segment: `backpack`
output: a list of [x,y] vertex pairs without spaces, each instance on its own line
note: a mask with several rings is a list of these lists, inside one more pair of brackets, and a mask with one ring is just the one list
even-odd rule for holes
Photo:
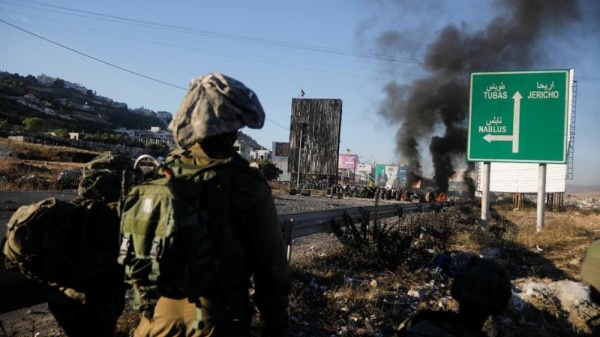
[[17,270],[29,278],[59,286],[82,290],[87,281],[102,273],[116,273],[120,269],[117,263],[119,222],[117,203],[107,204],[94,199],[79,198],[69,201],[62,201],[51,197],[35,203],[20,207],[8,221],[3,253],[6,257],[5,264],[8,270]]
[[[242,254],[240,241],[229,222],[229,200],[231,192],[231,182],[227,169],[236,160],[217,160],[206,166],[200,166],[182,163],[178,154],[171,154],[164,163],[156,162],[157,168],[151,178],[131,188],[123,203],[121,218],[121,232],[122,238],[118,262],[125,266],[125,281],[134,288],[133,307],[143,312],[146,317],[151,319],[158,296],[185,297],[198,305],[200,297],[210,294],[223,287],[223,270],[228,268],[229,261],[225,263],[219,259],[224,250],[233,255]],[[202,318],[197,309],[197,324],[201,324]],[[227,258],[232,261],[241,258]]]
[[11,217],[8,223],[5,241],[2,247],[7,269],[18,270],[29,278],[66,288],[72,288],[78,291],[85,291],[85,287],[107,275],[122,275],[122,269],[118,263],[120,223],[118,201],[123,187],[122,178],[133,173],[134,160],[126,156],[106,152],[99,155],[84,165],[78,189],[79,198],[69,201],[64,201],[53,198],[47,198],[32,204],[20,207]]
[[128,156],[111,154],[111,152],[104,152],[85,164],[82,170],[82,175],[78,187],[78,195],[88,198],[102,199],[110,202],[117,201],[122,197],[127,186],[131,184],[136,172],[133,171],[134,160]]

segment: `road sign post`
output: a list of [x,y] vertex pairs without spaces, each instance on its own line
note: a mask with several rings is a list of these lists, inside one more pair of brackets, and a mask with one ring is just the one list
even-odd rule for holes
[[[540,164],[540,176],[538,193],[538,232],[543,225],[543,211],[545,196],[545,165],[549,163],[556,164],[563,164],[567,161],[569,109],[571,105],[571,91],[573,80],[573,70],[551,70],[547,71],[526,71],[475,73],[471,74],[471,84],[467,157],[467,161],[480,161],[488,164],[492,162],[519,162]],[[482,205],[482,220],[486,223],[488,210]],[[489,195],[489,184],[484,184],[488,191],[482,191],[483,195]]]

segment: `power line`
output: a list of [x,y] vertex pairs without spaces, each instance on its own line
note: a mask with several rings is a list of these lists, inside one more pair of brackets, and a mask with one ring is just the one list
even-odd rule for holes
[[[193,48],[151,40],[147,40],[119,34],[100,31],[88,27],[84,27],[53,20],[47,18],[20,12],[15,12],[29,17],[71,27],[79,28],[82,31],[74,30],[66,30],[66,31],[85,34],[92,34],[110,38],[121,39],[170,48],[190,51],[197,53],[219,55],[226,57],[244,60],[252,62],[266,63],[271,65],[287,67],[306,70],[331,73],[331,74],[347,76],[356,76],[355,72],[351,74],[342,72],[313,68],[309,68],[298,66],[294,66],[279,62],[269,62],[263,60],[268,59],[278,61],[292,62],[299,63],[303,63],[316,66],[334,67],[338,67],[350,69],[354,71],[361,71],[368,70],[373,72],[377,72],[376,70],[353,67],[336,64],[331,64],[294,59],[268,56],[269,55],[258,55],[244,54],[236,52]],[[416,74],[393,71],[386,71],[385,74],[390,75],[417,76]],[[38,27],[56,30],[60,30],[59,28],[35,25]],[[384,80],[389,80],[390,78],[375,77]]]
[[[183,90],[188,90],[186,88],[157,79],[119,66],[84,53],[59,43],[51,40],[39,35],[24,29],[5,21],[0,18],[0,21],[14,28],[41,39],[48,42],[56,45],[83,56],[102,63],[115,68],[135,75],[140,77]],[[281,125],[268,118],[265,118],[274,124],[288,130],[290,129]]]
[[[33,7],[7,1],[0,1],[1,2],[17,6],[70,15],[126,24],[132,24],[148,28],[161,29],[183,33],[237,41],[278,47],[289,48],[306,51],[311,51],[343,56],[353,56],[392,62],[396,62],[443,66],[447,68],[464,69],[466,70],[471,68],[458,64],[441,61],[430,61],[414,58],[405,58],[374,53],[362,52],[305,44],[241,35],[199,29],[140,20],[88,11],[81,10],[35,1],[28,2],[40,6],[55,8],[85,15],[79,15],[71,13]],[[107,18],[112,20],[100,19]]]
[[[466,65],[446,62],[442,60],[426,60],[414,58],[404,58],[388,55],[353,51],[284,41],[267,39],[249,36],[225,33],[154,22],[134,19],[113,15],[104,14],[96,12],[82,10],[36,1],[26,1],[29,3],[39,6],[59,9],[65,11],[60,11],[43,8],[27,6],[20,3],[14,3],[9,1],[1,0],[0,2],[7,3],[12,5],[69,15],[125,24],[130,24],[148,28],[160,29],[183,33],[206,36],[216,38],[280,47],[297,49],[307,51],[312,51],[344,56],[354,56],[392,62],[412,63],[424,65],[433,65],[453,69],[457,69],[470,70],[475,69],[480,70],[493,71],[494,69],[487,67],[482,67],[475,65]],[[600,78],[582,77],[578,79],[581,82],[600,83]],[[85,15],[78,15],[73,13],[87,14]],[[109,20],[101,18],[108,18]]]
[[[73,12],[87,14],[85,15],[79,15],[62,11],[38,8],[5,1],[1,2],[23,7],[69,15],[125,24],[129,24],[136,25],[148,28],[161,29],[178,32],[196,34],[212,37],[273,46],[290,48],[334,54],[338,55],[355,56],[395,62],[405,62],[434,65],[467,70],[472,67],[438,61],[427,61],[418,59],[402,58],[377,54],[352,51],[274,40],[203,30],[134,19],[88,11],[81,10],[34,1],[28,1],[35,5],[50,7]],[[9,23],[1,19],[0,21],[15,28],[61,47],[102,63],[130,73],[159,83],[185,90],[185,88],[132,71],[78,51]],[[588,77],[579,77],[579,82],[600,83],[600,79]],[[191,49],[149,41],[138,40],[138,41],[191,50]],[[273,123],[283,128],[288,129],[288,128],[270,120]],[[112,20],[106,20],[101,18],[108,18]],[[342,74],[338,73],[338,75],[348,75]],[[87,15],[97,16],[91,17]]]
[[104,64],[115,68],[135,75],[143,78],[163,84],[180,89],[187,90],[186,88],[164,81],[148,76],[142,74],[119,66],[84,53],[64,45],[41,36],[30,31],[24,29],[5,21],[0,18],[0,21],[14,28],[31,35],[63,48],[76,53],[83,56]]

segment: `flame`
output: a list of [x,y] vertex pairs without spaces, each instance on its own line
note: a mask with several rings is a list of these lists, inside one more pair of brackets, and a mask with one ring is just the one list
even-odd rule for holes
[[446,193],[445,192],[441,192],[435,197],[435,201],[438,202],[445,202],[447,200],[446,195]]
[[411,186],[412,188],[416,189],[420,189],[421,187],[421,180],[419,180]]

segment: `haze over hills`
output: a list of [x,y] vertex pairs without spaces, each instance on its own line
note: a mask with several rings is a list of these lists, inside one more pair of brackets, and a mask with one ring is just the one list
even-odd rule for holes
[[[160,127],[166,130],[173,113],[164,111],[156,112],[149,108],[131,108],[125,103],[115,101],[110,98],[97,95],[95,91],[80,84],[76,84],[60,78],[53,78],[43,75],[35,76],[31,75],[23,76],[6,72],[0,72],[0,120],[4,120],[14,129],[20,128],[24,119],[34,117],[41,118],[44,122],[44,131],[53,131],[60,129],[70,132],[97,133],[110,133],[119,128],[127,129],[148,130],[152,127]],[[240,141],[254,149],[264,148],[253,139],[240,132]]]

